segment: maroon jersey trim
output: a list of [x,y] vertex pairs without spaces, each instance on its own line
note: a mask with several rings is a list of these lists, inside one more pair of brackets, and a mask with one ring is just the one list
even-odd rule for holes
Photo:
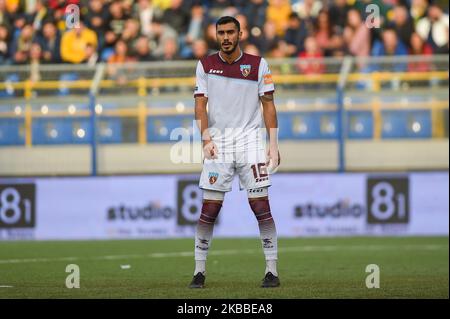
[[224,62],[221,58],[218,53],[209,56],[201,59],[201,61],[205,74],[211,74],[224,77],[254,81],[258,82],[259,68],[261,60],[261,57],[243,53],[242,57],[236,61],[231,64]]

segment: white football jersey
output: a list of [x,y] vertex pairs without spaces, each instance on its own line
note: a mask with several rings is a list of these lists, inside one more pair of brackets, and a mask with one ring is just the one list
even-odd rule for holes
[[196,74],[196,86],[194,96],[206,96],[208,100],[208,118],[209,132],[219,151],[225,153],[249,150],[264,149],[265,129],[261,107],[260,96],[274,93],[274,86],[269,66],[264,58],[244,53],[230,65],[223,59],[218,52],[200,60],[197,65]]

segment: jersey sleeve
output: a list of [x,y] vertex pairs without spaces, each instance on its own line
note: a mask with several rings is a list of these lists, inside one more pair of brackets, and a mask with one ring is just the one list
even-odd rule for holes
[[259,92],[259,96],[261,96],[267,94],[273,94],[275,90],[271,72],[269,68],[268,64],[264,58],[261,58],[259,69],[258,78]]
[[207,83],[207,76],[205,72],[202,64],[200,60],[197,65],[196,72],[196,85],[194,93],[194,97],[206,96],[207,97],[208,96]]

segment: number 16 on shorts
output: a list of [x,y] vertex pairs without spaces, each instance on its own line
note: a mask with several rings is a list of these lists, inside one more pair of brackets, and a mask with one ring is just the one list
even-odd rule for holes
[[409,181],[408,177],[370,177],[367,181],[367,206],[368,210],[367,219],[367,224],[407,224],[409,221]]
[[0,229],[5,228],[31,228],[35,226],[35,184],[0,184]]

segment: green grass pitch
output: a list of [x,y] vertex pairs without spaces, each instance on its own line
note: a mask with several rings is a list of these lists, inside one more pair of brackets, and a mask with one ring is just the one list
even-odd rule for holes
[[[208,259],[206,285],[205,289],[191,290],[187,288],[193,274],[193,239],[149,240],[0,242],[0,298],[219,298],[449,298],[449,237],[409,237],[403,238],[354,237],[350,238],[279,238],[279,270],[281,287],[273,289],[263,289],[258,286],[264,274],[264,260],[260,242],[258,238],[234,239],[214,238]],[[68,264],[77,264],[80,269],[80,289],[67,289],[65,283],[68,275],[65,271]],[[380,270],[380,288],[367,289],[366,284],[366,267],[370,264],[377,264]]]

